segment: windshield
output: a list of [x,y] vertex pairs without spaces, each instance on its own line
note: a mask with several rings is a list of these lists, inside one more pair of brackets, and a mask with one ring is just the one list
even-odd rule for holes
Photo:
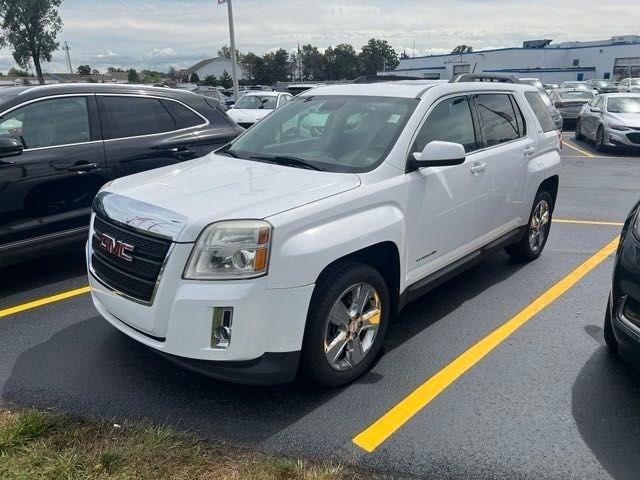
[[522,82],[533,86],[537,88],[542,90],[544,88],[542,83],[540,80],[536,79],[520,79]]
[[607,111],[613,113],[640,113],[640,97],[613,97],[608,99],[607,106]]
[[589,100],[593,98],[593,94],[589,91],[568,91],[566,92],[559,92],[558,94],[561,99],[583,100]]
[[564,83],[563,84],[563,88],[569,88],[587,90],[591,90],[591,88],[588,84],[580,82],[566,82]]
[[336,172],[364,172],[372,169],[382,162],[395,143],[404,126],[418,103],[417,99],[403,98],[352,96],[307,96],[293,99],[257,124],[220,153],[236,157],[291,165],[302,166],[302,162],[311,168]]
[[238,101],[235,107],[237,109],[274,109],[276,106],[277,96],[272,95],[268,96],[250,95],[245,95]]
[[593,79],[592,84],[594,87],[604,87],[612,85],[613,82],[605,80],[594,80]]

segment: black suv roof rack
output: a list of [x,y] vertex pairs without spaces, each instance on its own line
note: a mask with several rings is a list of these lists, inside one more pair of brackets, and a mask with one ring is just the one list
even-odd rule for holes
[[521,84],[522,82],[517,78],[511,75],[487,74],[461,74],[454,77],[450,80],[450,83],[471,82],[483,82],[506,83],[516,83]]
[[365,75],[358,77],[350,83],[359,84],[367,84],[385,82],[391,81],[408,80],[425,80],[422,78],[410,76],[392,75]]

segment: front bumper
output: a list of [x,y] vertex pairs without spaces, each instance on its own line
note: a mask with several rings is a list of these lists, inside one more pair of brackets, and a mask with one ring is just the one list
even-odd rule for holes
[[640,131],[631,129],[624,131],[617,130],[606,127],[604,128],[605,136],[605,145],[612,147],[616,146],[621,147],[640,148]]
[[[105,284],[90,271],[89,278],[93,302],[99,313],[116,328],[133,339],[183,365],[217,378],[255,384],[278,383],[292,380],[296,373],[298,353],[301,349],[307,313],[314,285],[283,289],[268,289],[268,277],[236,281],[190,281],[181,279],[182,271],[192,248],[192,244],[174,244],[159,282],[153,303],[149,305],[138,303],[124,297]],[[214,327],[213,312],[216,307],[232,308],[231,340],[227,348],[216,347],[212,338]],[[91,259],[91,246],[87,244],[87,258]]]
[[624,236],[617,254],[610,297],[611,314],[613,331],[619,346],[621,355],[636,365],[640,366],[640,242],[629,230]]

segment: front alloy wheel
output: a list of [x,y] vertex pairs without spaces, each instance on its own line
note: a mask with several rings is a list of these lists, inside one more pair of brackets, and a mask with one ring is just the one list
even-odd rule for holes
[[381,350],[390,316],[391,304],[389,291],[385,280],[378,270],[367,264],[349,261],[331,267],[328,271],[323,273],[316,284],[309,309],[301,355],[301,371],[312,380],[323,385],[331,387],[343,385],[351,382],[366,372],[374,362]]
[[596,136],[596,138],[595,147],[598,152],[603,152],[605,149],[604,140],[605,142],[604,135],[604,130],[602,126],[600,126],[597,131]]
[[324,341],[324,350],[327,361],[332,368],[339,371],[344,371],[352,368],[361,363],[373,345],[380,325],[381,307],[379,294],[374,287],[366,283],[359,283],[348,288],[334,304],[328,316]]

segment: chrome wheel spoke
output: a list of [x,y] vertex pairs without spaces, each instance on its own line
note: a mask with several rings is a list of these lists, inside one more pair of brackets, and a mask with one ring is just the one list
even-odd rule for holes
[[361,341],[356,337],[351,342],[350,346],[347,347],[346,354],[346,360],[351,367],[355,366],[361,362],[366,354],[363,348]]
[[334,364],[339,360],[342,355],[345,348],[349,340],[346,332],[340,332],[333,340],[329,345],[325,346],[325,354],[328,360],[333,364]]
[[357,315],[362,315],[372,295],[372,290],[369,286],[365,284],[361,284],[358,288],[356,294],[354,298],[356,305],[356,311]]

